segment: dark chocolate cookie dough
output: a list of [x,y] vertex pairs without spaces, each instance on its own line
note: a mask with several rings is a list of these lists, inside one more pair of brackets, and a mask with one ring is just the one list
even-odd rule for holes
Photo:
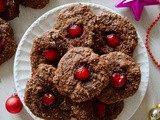
[[11,20],[19,16],[19,4],[18,0],[0,0],[1,6],[0,13],[0,17],[4,19],[5,20]]
[[55,74],[55,68],[50,65],[42,64],[41,63],[36,71],[34,71],[34,74],[30,80],[28,81],[26,86],[24,100],[27,107],[31,110],[33,114],[39,117],[43,118],[47,120],[70,120],[70,113],[69,109],[66,109],[67,102],[65,105],[64,102],[65,98],[58,93],[52,82],[52,79]]
[[59,35],[57,31],[53,30],[49,31],[48,31],[44,33],[39,37],[36,37],[34,40],[31,52],[31,58],[30,56],[32,69],[33,70],[37,69],[37,66],[42,63],[45,63],[53,65],[54,67],[58,67],[57,66],[58,63],[60,58],[66,53],[67,49],[67,43],[65,39],[64,39],[60,36]]
[[0,65],[12,57],[16,51],[17,46],[15,42],[13,36],[14,38],[14,34],[12,29],[10,25],[0,18]]
[[60,33],[64,38],[68,39],[69,43],[74,47],[89,47],[93,45],[93,39],[94,31],[93,33],[95,22],[96,17],[95,15],[91,10],[89,6],[80,4],[76,5],[75,5],[68,7],[60,12],[55,23],[54,28],[60,31]]
[[49,2],[49,0],[20,0],[20,3],[26,7],[30,7],[36,9],[40,9],[45,7]]
[[102,90],[107,86],[109,77],[108,65],[107,64],[104,60],[99,57],[99,55],[94,53],[90,48],[80,47],[75,47],[67,52],[61,59],[58,65],[56,72],[56,74],[53,81],[55,83],[58,90],[62,95],[68,96],[75,102],[81,102],[85,101],[90,100],[94,97],[99,95]]
[[134,95],[137,91],[138,90],[141,79],[141,74],[140,69],[139,67],[131,57],[123,53],[119,52],[114,52],[104,55],[102,55],[101,58],[105,59],[107,63],[108,65],[109,63],[110,76],[109,85],[103,90],[98,98],[101,102],[103,102],[107,104],[114,103],[122,100]]
[[132,55],[133,52],[138,43],[138,39],[137,35],[136,30],[132,24],[127,18],[108,11],[105,11],[107,12],[103,12],[100,16],[97,17],[95,28],[94,44],[92,48],[94,49],[94,51],[100,54],[105,54],[116,51],[119,51],[129,55]]

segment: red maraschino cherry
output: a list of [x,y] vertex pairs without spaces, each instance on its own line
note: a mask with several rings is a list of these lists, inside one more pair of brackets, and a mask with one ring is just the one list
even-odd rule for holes
[[115,47],[120,43],[120,39],[114,34],[109,34],[111,35],[107,35],[106,38],[107,42],[111,47]]
[[53,62],[57,60],[58,58],[58,51],[56,50],[45,50],[43,53],[44,57],[49,61]]
[[2,52],[2,45],[3,47],[2,41],[0,41],[0,52]]
[[88,68],[87,68],[83,66],[79,68],[78,68],[75,73],[76,78],[83,81],[88,80],[90,75],[89,72]]
[[106,112],[106,107],[104,103],[98,102],[96,104],[95,102],[94,108],[97,114],[100,118],[103,118],[105,116]]
[[111,85],[117,88],[121,88],[126,82],[126,77],[123,75],[118,74],[120,73],[114,73],[112,76],[111,81]]
[[69,36],[72,38],[78,37],[82,35],[83,31],[83,27],[81,26],[76,25],[72,25],[69,29]]
[[6,10],[6,6],[4,0],[0,0],[0,12],[4,12]]
[[42,101],[45,106],[49,106],[53,104],[55,101],[55,99],[53,95],[48,93],[44,94],[44,96],[42,97]]

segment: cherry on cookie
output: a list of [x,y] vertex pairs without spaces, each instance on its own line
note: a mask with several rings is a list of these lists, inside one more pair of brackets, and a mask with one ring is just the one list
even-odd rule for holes
[[42,97],[42,101],[45,106],[49,106],[53,104],[55,101],[55,99],[53,95],[48,93],[44,94],[44,96]]
[[79,68],[78,68],[75,73],[76,78],[83,81],[88,80],[90,75],[89,72],[88,68],[87,68],[83,66]]
[[83,27],[78,25],[72,25],[69,29],[69,36],[72,38],[78,37],[82,35],[83,31]]
[[2,41],[0,41],[0,52],[2,52],[2,48],[3,46]]
[[118,73],[114,73],[112,76],[111,81],[111,85],[117,88],[121,88],[126,82],[126,77],[125,76]]
[[120,42],[120,38],[119,38],[114,34],[110,34],[106,36],[107,43],[112,47],[116,47]]
[[105,104],[104,104],[101,102],[96,102],[94,105],[94,107],[95,111],[100,118],[103,118],[105,116],[106,112],[106,108]]
[[58,58],[58,51],[56,50],[52,50],[48,49],[50,50],[45,50],[43,53],[44,57],[49,61],[53,62],[57,60]]
[[4,12],[6,10],[6,6],[4,0],[0,0],[0,12]]

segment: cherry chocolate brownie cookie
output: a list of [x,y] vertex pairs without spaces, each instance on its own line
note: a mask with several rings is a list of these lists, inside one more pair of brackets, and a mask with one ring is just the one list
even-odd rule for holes
[[12,29],[10,25],[6,22],[0,18],[0,65],[9,59],[15,54],[17,46],[15,42],[13,36],[14,38],[14,34]]
[[96,15],[91,11],[90,7],[86,5],[78,4],[79,5],[74,5],[67,8],[61,11],[60,12],[55,23],[54,28],[60,31],[61,35],[65,38],[68,39],[69,43],[74,47],[89,47],[93,45],[93,39],[94,31],[93,33],[96,17]]
[[104,59],[100,58],[98,54],[95,54],[92,50],[92,49],[85,47],[75,47],[67,52],[61,59],[59,63],[56,71],[56,75],[54,77],[53,82],[55,83],[58,90],[61,94],[69,97],[75,102],[81,102],[85,101],[90,100],[94,97],[99,95],[103,89],[107,86],[109,77],[108,65],[107,62],[104,61]]
[[49,0],[20,0],[20,3],[26,7],[30,7],[36,9],[40,9],[45,7],[49,2]]
[[57,31],[53,30],[49,31],[48,31],[44,33],[39,37],[36,37],[34,40],[31,52],[31,58],[30,56],[31,61],[32,69],[33,72],[36,68],[37,70],[38,65],[42,63],[45,63],[53,65],[55,67],[57,67],[57,65],[59,61],[59,60],[67,51],[67,43],[65,39],[64,39],[60,36],[59,35]]
[[19,16],[19,4],[18,0],[0,0],[0,17],[4,19],[5,20],[11,20]]
[[[55,71],[56,69],[50,65],[40,64],[37,70],[35,72],[34,70],[34,75],[32,77],[27,83],[25,91],[24,101],[27,107],[31,110],[33,114],[46,120],[70,120],[70,112],[69,108],[66,105],[68,105],[67,103],[65,104],[64,103],[65,98],[61,95],[60,95],[56,89],[53,84],[52,79],[55,74]],[[67,107],[68,109],[66,109]]]
[[95,27],[95,35],[94,40],[95,44],[93,46],[94,51],[100,54],[107,54],[111,52],[118,51],[122,52],[129,55],[132,55],[133,52],[138,43],[138,39],[137,35],[136,30],[132,24],[127,18],[108,11],[105,12],[103,12],[99,17],[98,15]]
[[109,85],[103,90],[98,98],[100,101],[105,103],[108,104],[114,103],[125,99],[129,97],[134,95],[137,91],[138,90],[141,79],[141,74],[140,69],[139,67],[131,57],[123,53],[119,52],[111,52],[111,53],[104,55],[101,56],[101,58],[105,59],[108,65],[109,65],[110,75]]
[[79,103],[80,104],[74,103],[71,105],[72,114],[72,117],[76,118],[78,120],[112,120],[116,119],[118,115],[122,112],[124,106],[124,102],[122,101],[111,104],[106,104],[94,99],[95,100]]

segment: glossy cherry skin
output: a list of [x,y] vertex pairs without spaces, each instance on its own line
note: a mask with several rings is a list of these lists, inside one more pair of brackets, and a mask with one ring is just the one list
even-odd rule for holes
[[75,73],[76,78],[82,81],[84,81],[88,80],[90,76],[88,68],[87,68],[83,66],[79,68],[78,68]]
[[52,50],[48,49],[50,50],[45,50],[43,53],[44,57],[49,61],[53,62],[57,60],[58,58],[58,51],[56,50]]
[[112,86],[116,87],[117,88],[121,88],[126,82],[126,77],[125,76],[118,73],[114,73],[112,76],[111,81],[110,81]]
[[83,27],[78,25],[72,25],[71,27],[70,25],[69,31],[69,35],[71,38],[80,37],[82,35],[83,31]]
[[55,97],[51,94],[47,93],[43,95],[45,96],[42,97],[42,101],[45,106],[49,106],[53,104],[55,101]]
[[109,34],[111,35],[107,35],[106,38],[107,43],[112,47],[117,47],[115,46],[119,45],[120,41],[120,37],[119,39],[115,34]]

